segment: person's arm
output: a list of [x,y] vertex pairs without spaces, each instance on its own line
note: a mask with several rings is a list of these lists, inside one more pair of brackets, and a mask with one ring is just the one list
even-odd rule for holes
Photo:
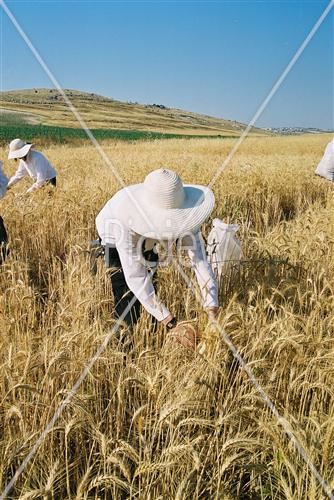
[[8,181],[8,180],[2,169],[3,165],[2,161],[0,161],[0,198],[4,197],[5,194],[7,189]]
[[115,244],[118,251],[126,282],[129,288],[147,311],[159,321],[163,321],[166,325],[173,317],[168,309],[160,302],[156,296],[153,284],[152,283],[152,277],[141,261],[141,257],[138,253],[136,243],[131,232],[125,229],[124,234],[120,241]]
[[30,193],[42,187],[46,182],[47,181],[42,174],[38,173],[37,175],[37,179],[34,183],[27,191],[27,193]]
[[207,259],[204,242],[201,233],[199,232],[191,238],[192,242],[188,246],[188,254],[195,271],[196,278],[200,288],[204,307],[208,315],[210,321],[214,321],[218,315],[218,284],[211,267]]
[[19,166],[16,172],[10,179],[8,183],[8,188],[12,187],[12,186],[18,182],[24,177],[28,174],[23,162],[21,161],[20,160]]

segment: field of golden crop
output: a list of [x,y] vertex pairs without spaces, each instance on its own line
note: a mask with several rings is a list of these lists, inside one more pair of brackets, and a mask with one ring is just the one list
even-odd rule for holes
[[[132,336],[125,332],[112,338],[16,482],[9,496],[16,499],[292,499],[323,499],[327,497],[299,454],[223,341],[219,338],[205,354],[190,353],[172,343],[161,327],[154,333],[145,313]],[[248,138],[214,186],[217,205],[213,215],[242,226],[239,234],[246,259],[234,275],[220,285],[221,324],[314,463],[320,473],[334,489],[334,217],[333,184],[314,176],[314,169],[331,137],[323,136]],[[10,480],[114,324],[113,302],[108,275],[100,261],[96,274],[91,272],[87,241],[95,236],[94,220],[98,211],[119,186],[92,146],[79,147],[52,146],[45,151],[59,171],[59,186],[53,195],[44,190],[24,199],[17,195],[25,191],[22,181],[1,202],[1,212],[10,234],[11,254],[0,273],[0,491]],[[185,182],[207,183],[233,146],[233,140],[200,140],[103,143],[106,151],[127,184],[142,181],[146,173],[161,165],[177,170]],[[195,321],[201,331],[206,332],[206,316],[174,267],[160,269],[160,295],[179,319]],[[203,230],[207,237],[211,221]]]

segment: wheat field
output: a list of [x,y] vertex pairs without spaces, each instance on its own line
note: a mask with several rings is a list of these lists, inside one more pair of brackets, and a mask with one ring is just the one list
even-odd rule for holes
[[[204,354],[189,352],[174,344],[161,326],[154,333],[146,312],[132,335],[124,329],[112,338],[8,494],[12,499],[289,499],[298,500],[327,498],[323,490],[222,339],[216,337]],[[325,480],[334,488],[334,205],[332,184],[313,175],[330,135],[316,136],[248,138],[215,184],[216,207],[212,216],[241,225],[239,233],[245,258],[238,269],[220,285],[221,323],[250,369],[289,425]],[[92,145],[80,147],[51,146],[44,151],[57,168],[59,186],[54,194],[45,189],[28,198],[19,196],[25,191],[23,181],[1,200],[1,213],[9,230],[11,253],[0,274],[0,400],[0,491],[4,489],[88,363],[114,324],[110,278],[101,261],[93,273],[88,241],[95,236],[94,219],[100,208],[120,187]],[[177,171],[185,182],[207,184],[234,144],[233,140],[194,139],[129,143],[108,141],[102,145],[126,184],[140,182],[149,171],[162,165]],[[179,272],[173,267],[159,269],[160,295],[178,319],[192,321],[204,335],[209,336],[205,314]],[[5,162],[7,174],[14,168]],[[210,221],[203,228],[207,237]]]

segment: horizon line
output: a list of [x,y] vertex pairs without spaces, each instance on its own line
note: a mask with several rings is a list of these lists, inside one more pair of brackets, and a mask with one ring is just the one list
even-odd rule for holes
[[[206,117],[234,123],[246,126],[244,122],[234,119],[221,117],[223,116],[211,115],[206,113],[194,111],[188,109],[168,106],[162,103],[145,102],[141,102],[134,100],[124,100],[89,90],[84,90],[72,88],[64,88],[64,92],[78,92],[83,94],[92,95],[131,106],[141,106],[145,107],[150,106],[155,106],[158,108],[162,106],[167,110],[171,110],[182,111]],[[265,130],[273,130],[289,128],[292,129],[303,129],[305,130],[312,129],[321,131],[325,133],[329,133],[334,132],[334,122],[332,129],[322,128],[310,125],[273,125],[253,126],[252,129]],[[4,93],[30,91],[38,91],[42,90],[53,91],[61,95],[57,89],[53,87],[24,87],[26,88],[2,89],[0,91],[0,95]],[[0,101],[0,109],[6,109],[1,107],[1,98]]]

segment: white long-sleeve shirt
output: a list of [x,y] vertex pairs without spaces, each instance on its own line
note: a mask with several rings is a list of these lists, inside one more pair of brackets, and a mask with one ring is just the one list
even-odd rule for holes
[[20,159],[19,166],[15,174],[9,179],[8,187],[12,186],[18,182],[23,178],[28,175],[35,181],[33,185],[27,190],[27,193],[31,192],[41,187],[49,180],[57,176],[56,170],[54,168],[44,155],[38,151],[30,150],[26,160]]
[[323,156],[317,167],[315,172],[316,174],[325,178],[330,181],[334,181],[334,138],[327,145]]
[[[98,215],[96,219],[96,226],[103,245],[108,244],[117,249],[127,285],[148,312],[159,321],[161,321],[169,316],[170,312],[166,306],[158,300],[154,288],[151,275],[143,262],[142,247],[143,237],[121,223],[117,218],[117,212],[118,204],[112,197]],[[201,233],[199,232],[191,237],[187,236],[181,244],[181,246],[186,247],[191,266],[194,270],[201,293],[204,307],[209,307],[218,306],[218,285],[207,259]],[[168,242],[161,242],[164,244],[167,246]],[[150,239],[151,247],[153,242]]]
[[3,171],[3,163],[4,162],[0,161],[0,198],[4,197],[5,194],[7,189],[8,181],[7,177],[6,176]]

